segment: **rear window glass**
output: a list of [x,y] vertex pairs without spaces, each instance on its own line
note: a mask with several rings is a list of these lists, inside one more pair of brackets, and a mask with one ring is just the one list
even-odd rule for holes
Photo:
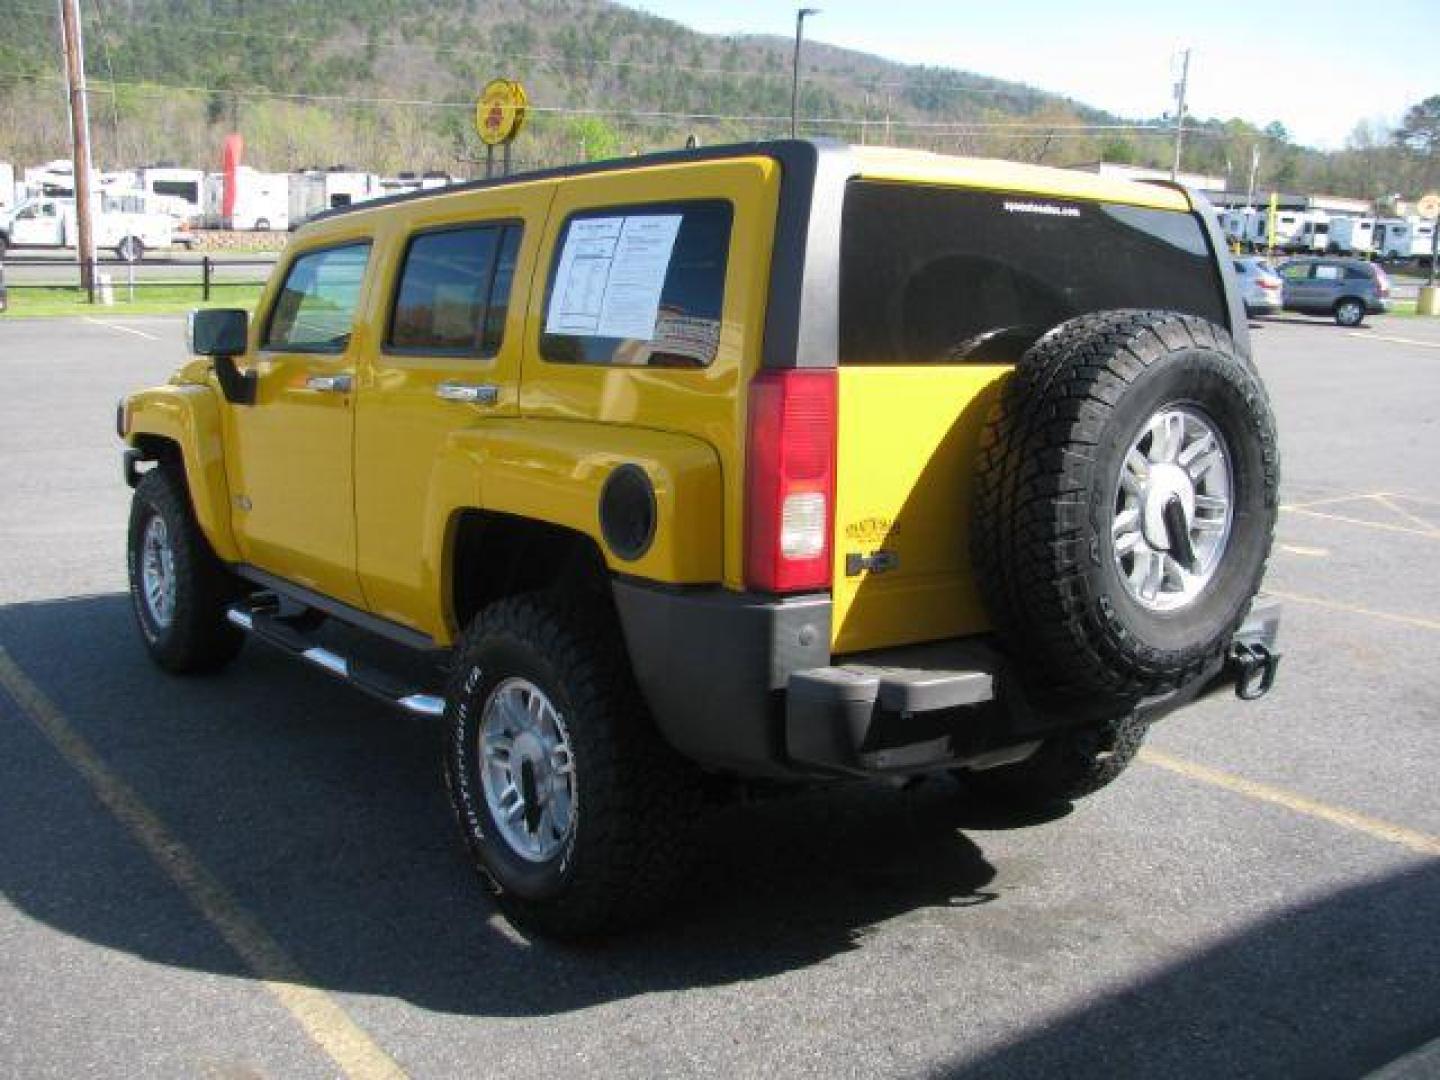
[[1035,339],[1065,320],[1094,311],[1121,308],[1155,308],[1186,312],[1228,326],[1228,313],[1222,287],[1200,221],[1194,215],[1125,206],[874,182],[852,182],[847,190],[842,237],[840,327],[842,363],[1013,362]]
[[550,362],[669,367],[702,367],[711,364],[718,348],[733,209],[729,203],[719,201],[605,209],[572,216],[561,233],[550,272],[541,344],[542,357]]

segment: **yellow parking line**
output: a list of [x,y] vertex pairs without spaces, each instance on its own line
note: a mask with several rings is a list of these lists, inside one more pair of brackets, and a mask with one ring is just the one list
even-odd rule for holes
[[1440,539],[1440,530],[1428,529],[1424,530],[1408,526],[1379,522],[1324,512],[1282,503],[1280,510],[1284,512],[1299,514],[1320,519],[1345,523],[1375,529],[1435,539]]
[[1265,588],[1266,595],[1292,602],[1340,612],[1385,620],[1429,630],[1440,631],[1440,620],[1431,619],[1415,615],[1387,612],[1317,597],[1274,590]]
[[1279,543],[1276,548],[1287,553],[1310,558],[1323,558],[1329,555],[1328,549],[1303,545],[1284,543]]
[[1427,856],[1440,856],[1440,837],[1322,802],[1282,788],[1254,781],[1148,747],[1140,751],[1139,760],[1182,776],[1318,819]]
[[1405,518],[1420,528],[1433,532],[1440,532],[1434,524],[1403,508],[1386,495],[1378,494],[1372,497],[1378,503],[1397,514]]
[[304,1030],[346,1077],[385,1080],[406,1076],[399,1066],[327,993],[312,986],[303,971],[281,946],[170,831],[133,789],[114,773],[1,646],[0,685],[62,756],[85,779],[101,803],[120,822]]
[[1281,508],[1287,510],[1303,510],[1315,507],[1377,498],[1388,493],[1377,492],[1373,493],[1356,493],[1326,497],[1297,503],[1284,503]]

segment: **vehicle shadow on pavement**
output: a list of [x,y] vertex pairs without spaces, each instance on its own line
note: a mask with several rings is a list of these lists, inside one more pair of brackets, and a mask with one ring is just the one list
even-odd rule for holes
[[[697,841],[700,867],[674,914],[637,933],[579,949],[523,938],[503,923],[466,862],[441,784],[441,727],[401,715],[253,642],[226,673],[204,678],[169,678],[151,665],[134,633],[127,597],[116,594],[0,607],[0,644],[94,750],[323,989],[402,998],[428,1009],[468,1015],[543,1016],[657,991],[729,984],[803,968],[859,946],[869,926],[925,907],[986,904],[995,873],[976,845],[956,831],[967,809],[949,782],[930,782],[908,790],[858,786],[780,797],[719,812]],[[0,722],[8,752],[0,757],[0,809],[9,825],[0,835],[0,886],[15,909],[68,935],[161,964],[244,977],[250,975],[9,698],[0,693]]]
[[[1020,1033],[1010,1045],[935,1073],[953,1078],[1094,1076],[1116,1077],[1352,1077],[1366,1075],[1440,1036],[1440,941],[1433,929],[1440,924],[1440,860],[1433,859],[1285,910],[1212,947],[1034,1030]],[[1395,1076],[1434,1076],[1440,1057],[1429,1055],[1422,1066]]]

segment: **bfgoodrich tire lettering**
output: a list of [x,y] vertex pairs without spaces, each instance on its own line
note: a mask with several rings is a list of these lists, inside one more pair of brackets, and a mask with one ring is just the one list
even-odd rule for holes
[[[1013,661],[1033,687],[1065,695],[1130,700],[1181,685],[1219,659],[1249,608],[1265,571],[1277,512],[1279,468],[1276,432],[1269,404],[1253,365],[1237,354],[1226,332],[1197,317],[1154,311],[1113,311],[1084,316],[1054,328],[1027,352],[1007,382],[987,422],[978,460],[972,541],[977,577],[997,632]],[[1119,575],[1114,534],[1120,465],[1146,422],[1177,407],[1209,418],[1228,450],[1232,479],[1229,534],[1223,553],[1203,589],[1176,611],[1155,610],[1136,600]]]
[[[456,815],[477,867],[507,915],[519,925],[557,937],[580,937],[623,928],[653,912],[670,897],[685,861],[687,834],[700,807],[700,773],[660,740],[633,682],[617,625],[605,613],[544,594],[500,600],[479,615],[463,636],[447,698],[446,776]],[[485,794],[480,745],[486,705],[499,688],[519,683],[539,689],[562,721],[574,778],[574,804],[568,834],[554,852],[542,860],[523,856],[500,828]]]
[[[143,476],[133,495],[128,535],[128,569],[133,613],[148,651],[160,666],[177,674],[215,670],[232,660],[243,644],[243,633],[226,621],[226,608],[239,592],[237,583],[214,554],[193,515],[184,481],[171,466],[161,465]],[[159,604],[147,596],[147,551],[153,564],[163,550],[163,574],[168,577],[169,603]]]

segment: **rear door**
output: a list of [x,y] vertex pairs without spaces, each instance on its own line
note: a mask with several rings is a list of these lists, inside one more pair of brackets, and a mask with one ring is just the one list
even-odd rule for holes
[[971,490],[984,421],[1012,365],[1036,338],[1066,319],[1098,310],[1141,307],[1184,311],[1229,327],[1220,269],[1197,216],[1180,211],[911,184],[853,181],[847,190],[841,246],[839,407],[837,441],[833,648],[838,654],[980,632],[988,627],[970,564]]
[[458,432],[517,415],[526,297],[545,217],[555,188],[548,182],[504,187],[464,198],[441,198],[389,213],[377,239],[386,271],[376,303],[385,320],[365,358],[359,395],[355,456],[359,575],[372,612],[433,636],[441,627],[441,553],[425,550],[434,511],[427,503],[432,475],[447,439]]

